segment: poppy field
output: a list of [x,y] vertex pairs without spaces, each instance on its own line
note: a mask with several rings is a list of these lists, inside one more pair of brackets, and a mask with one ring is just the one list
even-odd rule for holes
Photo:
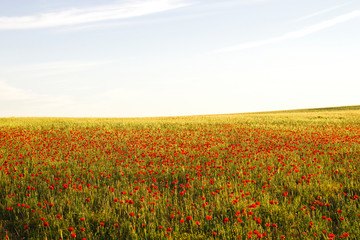
[[0,118],[0,239],[262,239],[360,239],[360,105],[351,107],[240,114],[177,117],[121,119],[23,118]]

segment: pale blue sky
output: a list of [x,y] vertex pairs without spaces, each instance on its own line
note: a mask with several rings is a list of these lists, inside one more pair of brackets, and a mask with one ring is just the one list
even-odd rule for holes
[[183,115],[231,113],[360,104],[360,1],[354,0],[164,0],[109,0],[105,1],[85,0],[0,0],[0,117],[21,116],[112,117],[172,116]]

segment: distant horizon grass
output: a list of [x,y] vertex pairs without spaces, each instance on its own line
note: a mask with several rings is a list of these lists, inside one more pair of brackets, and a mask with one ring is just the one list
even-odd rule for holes
[[18,127],[22,126],[31,127],[59,126],[66,127],[76,126],[89,127],[99,126],[111,128],[116,127],[146,126],[155,123],[155,126],[162,124],[169,124],[173,123],[180,124],[190,124],[201,123],[206,120],[214,123],[219,122],[232,122],[249,121],[255,118],[263,120],[267,123],[271,122],[296,121],[313,121],[320,124],[328,121],[332,121],[339,124],[342,122],[350,121],[354,123],[360,123],[360,105],[354,105],[352,106],[329,107],[321,108],[297,109],[287,110],[240,113],[200,115],[179,116],[159,117],[139,117],[119,118],[97,117],[25,117],[14,117],[0,118],[0,127]]

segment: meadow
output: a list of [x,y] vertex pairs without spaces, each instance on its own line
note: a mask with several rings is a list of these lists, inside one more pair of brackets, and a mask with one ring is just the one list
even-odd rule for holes
[[146,118],[0,118],[0,239],[261,239],[360,239],[360,106],[271,112],[198,116]]

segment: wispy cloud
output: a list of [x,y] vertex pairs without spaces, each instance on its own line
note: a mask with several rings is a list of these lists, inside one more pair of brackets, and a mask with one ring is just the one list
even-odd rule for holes
[[[27,105],[27,107],[31,106],[32,107],[45,106],[50,105],[54,107],[64,104],[71,104],[72,102],[68,96],[62,95],[54,95],[40,94],[32,91],[19,88],[13,86],[3,81],[0,81],[0,102],[1,110],[7,108],[11,109],[11,105],[8,103],[21,103]],[[5,104],[7,106],[1,106],[1,104]],[[0,116],[4,114],[0,111]]]
[[348,4],[341,4],[339,5],[334,6],[315,12],[310,14],[299,18],[294,21],[297,22],[298,22],[306,20],[313,17],[321,15],[334,10],[346,5]]
[[59,29],[58,32],[72,32],[77,31],[88,30],[108,28],[138,24],[150,24],[168,22],[178,21],[192,19],[199,18],[210,15],[210,13],[203,13],[199,14],[193,14],[181,16],[162,17],[149,19],[131,19],[123,21],[119,21],[113,22],[115,21],[107,22],[101,22],[78,25],[75,25]]
[[0,76],[4,76],[19,75],[24,75],[28,77],[36,77],[43,76],[56,75],[75,72],[79,72],[83,71],[99,66],[114,63],[111,61],[56,61],[54,62],[50,62],[31,64],[22,65],[14,66],[9,67],[0,69]]
[[215,53],[221,53],[237,51],[258,47],[287,40],[300,38],[322,30],[350,20],[356,18],[360,16],[360,10],[356,10],[351,12],[350,12],[316,24],[300,29],[300,30],[288,32],[281,36],[263,40],[245,43],[216,50]]
[[25,100],[29,98],[32,94],[25,91],[21,89],[16,88],[2,81],[0,81],[0,100],[3,101],[4,101]]
[[122,4],[110,5],[89,8],[79,9],[71,9],[66,11],[46,13],[38,15],[11,17],[0,17],[0,30],[28,29],[67,26],[90,23],[109,20],[125,19],[147,15],[166,11],[190,5],[191,4],[181,0],[137,0],[135,1],[128,1]]
[[202,11],[206,11],[208,15],[209,14],[209,10],[220,10],[224,8],[225,9],[240,6],[250,5],[261,4],[272,1],[274,0],[224,0],[220,1],[204,1],[204,3],[200,4],[193,4],[195,5],[191,8],[194,9]]

